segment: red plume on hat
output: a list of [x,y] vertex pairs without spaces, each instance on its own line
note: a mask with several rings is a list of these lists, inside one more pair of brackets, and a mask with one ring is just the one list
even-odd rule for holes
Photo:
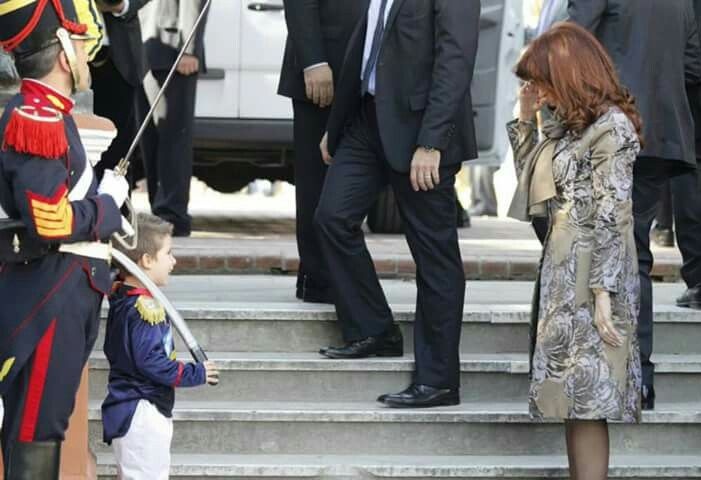
[[56,31],[60,28],[66,29],[73,38],[86,38],[87,26],[78,22],[75,5],[72,0],[6,0],[0,2],[0,44],[7,52],[13,52],[17,57],[31,54],[57,42]]
[[[88,26],[78,22],[77,11],[73,0],[0,0],[0,46],[18,59],[34,54],[60,41],[57,32],[64,30],[72,39],[87,39],[91,38],[87,33]],[[50,95],[35,94],[25,90],[33,85],[24,80],[21,92],[24,97],[25,104],[14,109],[3,132],[2,148],[11,148],[18,152],[50,159],[60,158],[66,153],[68,146],[65,131],[62,109],[43,101]]]

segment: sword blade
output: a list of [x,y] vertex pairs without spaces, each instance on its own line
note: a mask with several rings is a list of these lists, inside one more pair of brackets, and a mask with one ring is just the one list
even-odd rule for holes
[[185,343],[195,361],[200,362],[206,361],[208,357],[191,332],[185,320],[160,289],[135,263],[119,250],[113,249],[112,254],[113,259],[127,272],[138,280],[164,308],[176,330]]

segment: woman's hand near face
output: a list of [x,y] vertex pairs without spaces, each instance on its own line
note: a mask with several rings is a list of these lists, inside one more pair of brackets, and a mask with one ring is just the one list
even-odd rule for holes
[[537,111],[540,107],[540,103],[538,97],[538,90],[532,82],[526,82],[520,87],[519,94],[519,103],[520,107],[519,120],[524,122],[533,120]]

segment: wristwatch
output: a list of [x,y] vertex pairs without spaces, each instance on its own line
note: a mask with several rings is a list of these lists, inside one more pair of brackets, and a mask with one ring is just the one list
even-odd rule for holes
[[431,153],[436,151],[438,150],[434,147],[429,145],[419,145],[419,148],[421,148],[425,150],[426,152]]

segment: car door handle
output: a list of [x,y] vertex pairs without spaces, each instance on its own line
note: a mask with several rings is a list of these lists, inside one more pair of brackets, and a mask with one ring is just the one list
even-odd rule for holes
[[199,80],[220,80],[225,79],[226,76],[225,69],[209,68],[204,72],[199,72]]
[[270,4],[266,3],[256,2],[248,4],[248,9],[257,12],[270,12],[281,11],[284,9],[283,5]]

